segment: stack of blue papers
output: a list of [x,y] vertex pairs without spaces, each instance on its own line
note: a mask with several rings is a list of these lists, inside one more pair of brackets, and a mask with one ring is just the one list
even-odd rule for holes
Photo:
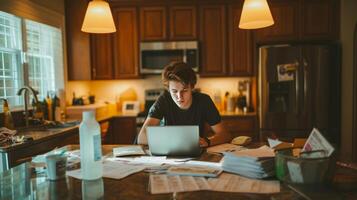
[[274,150],[266,146],[255,149],[249,149],[233,152],[227,152],[223,153],[224,157],[223,160],[222,167],[224,171],[234,173],[248,177],[253,178],[267,178],[272,176],[275,174],[274,169],[274,161],[275,155]]

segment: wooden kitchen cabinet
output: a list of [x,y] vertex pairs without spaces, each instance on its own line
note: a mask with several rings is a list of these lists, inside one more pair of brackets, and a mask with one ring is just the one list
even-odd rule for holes
[[162,40],[166,40],[167,39],[167,35],[166,18],[167,20],[166,12],[166,8],[164,7],[141,7],[140,10],[140,24],[141,40],[144,41]]
[[192,40],[197,39],[196,8],[195,6],[171,6],[169,9],[169,14],[170,40]]
[[229,66],[228,75],[239,76],[253,76],[253,64],[252,60],[253,50],[252,32],[249,30],[239,29],[238,24],[239,26],[240,17],[242,9],[242,4],[240,5],[233,5],[229,6],[228,15],[228,29],[229,35],[228,39],[229,47]]
[[227,31],[226,26],[226,14],[224,5],[204,5],[199,7],[200,23],[200,36],[199,36],[201,47],[201,64],[200,75],[208,77],[209,76],[222,76],[226,75],[227,61],[227,53],[226,49],[227,45],[226,36]]
[[302,38],[306,40],[317,39],[338,40],[339,32],[339,0],[303,0],[302,9],[302,29],[301,27],[302,33]]
[[224,126],[231,134],[233,138],[239,136],[249,136],[253,138],[258,139],[258,137],[256,133],[257,127],[257,122],[256,117],[257,116],[254,115],[250,116],[223,116],[222,118],[222,122]]
[[[257,116],[255,115],[233,115],[231,116],[222,116],[222,123],[226,130],[230,132],[233,139],[234,138],[240,136],[248,136],[258,140],[257,127],[258,129],[257,122]],[[209,136],[213,135],[214,133],[210,126],[207,123],[205,127],[205,132],[207,132]]]
[[90,45],[91,51],[91,58],[92,76],[92,80],[108,80],[113,79],[114,72],[113,67],[113,47],[112,49],[113,43],[113,34],[91,34],[91,41]]
[[114,67],[115,79],[130,78],[139,78],[139,53],[138,48],[139,44],[138,39],[138,23],[137,10],[135,7],[125,8],[119,8],[113,8],[113,16],[117,30],[114,34]]
[[296,40],[299,36],[300,23],[299,12],[299,0],[272,0],[268,2],[270,7],[271,12],[275,23],[271,26],[264,28],[255,30],[256,42],[282,41],[289,41]]
[[171,6],[167,7],[161,6],[163,7],[140,7],[140,21],[141,41],[151,41],[174,40],[192,40],[197,39],[196,22],[196,6]]
[[269,27],[255,30],[255,39],[257,43],[261,43],[295,41],[303,40],[304,41],[323,40],[330,41],[338,40],[339,28],[339,0],[272,0],[268,2],[269,4],[275,24]]
[[133,144],[137,134],[136,123],[136,117],[132,116],[134,117],[114,117],[110,120],[109,129],[107,135],[106,134],[105,144]]
[[67,54],[68,68],[68,80],[91,80],[91,76],[92,70],[91,71],[90,52],[90,37],[88,33],[85,33],[80,30],[81,29],[88,2],[87,0],[75,0],[77,1],[70,0],[66,0],[65,3],[66,25]]

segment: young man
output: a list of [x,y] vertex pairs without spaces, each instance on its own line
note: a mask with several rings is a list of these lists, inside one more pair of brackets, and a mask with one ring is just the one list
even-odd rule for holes
[[[231,140],[231,136],[229,132],[225,130],[222,124],[220,115],[213,102],[209,96],[205,94],[193,91],[195,85],[197,81],[196,74],[186,63],[180,62],[174,62],[166,66],[162,74],[162,81],[167,90],[159,97],[149,110],[148,116],[143,125],[138,137],[138,144],[147,144],[146,127],[149,126],[156,126],[160,125],[160,121],[163,120],[165,125],[199,125],[200,135],[200,146],[203,147],[229,142]],[[208,138],[204,132],[204,127],[207,122],[210,125],[215,134]]]

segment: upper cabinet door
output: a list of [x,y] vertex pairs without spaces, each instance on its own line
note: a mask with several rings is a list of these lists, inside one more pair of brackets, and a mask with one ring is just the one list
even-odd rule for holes
[[256,42],[277,41],[287,41],[296,40],[299,36],[299,0],[271,0],[273,1],[268,1],[270,8],[274,21],[274,25],[264,28],[255,30],[256,36]]
[[169,13],[170,19],[170,39],[173,40],[192,40],[197,39],[196,28],[196,7],[194,6],[172,6]]
[[252,59],[253,49],[252,32],[248,30],[239,29],[239,25],[240,17],[242,9],[242,5],[230,5],[229,8],[228,18],[229,44],[229,75],[240,76],[249,76],[253,75],[253,66]]
[[115,77],[116,79],[127,78],[139,78],[139,69],[138,62],[139,64],[138,54],[139,56],[138,47],[138,43],[137,12],[136,8],[118,8],[113,10],[113,15],[117,31],[115,32],[114,37],[114,65]]
[[65,0],[66,22],[66,32],[67,48],[68,70],[68,80],[90,80],[91,78],[90,48],[90,38],[89,34],[81,31],[81,29],[88,2],[87,0],[75,0],[77,1],[69,0]]
[[339,1],[335,0],[304,0],[302,7],[302,39],[325,39],[338,40],[339,32]]
[[166,20],[167,16],[166,15],[166,11],[165,7],[141,7],[140,10],[140,24],[141,40],[144,41],[162,40],[166,40],[167,38],[167,29],[166,24],[167,24]]
[[200,76],[222,76],[226,75],[226,37],[226,16],[225,9],[224,5],[204,5],[199,7],[200,17],[200,35],[201,55]]
[[106,80],[113,79],[113,60],[112,46],[113,42],[112,38],[113,34],[92,34],[91,37],[91,50],[92,72],[92,79],[95,80]]

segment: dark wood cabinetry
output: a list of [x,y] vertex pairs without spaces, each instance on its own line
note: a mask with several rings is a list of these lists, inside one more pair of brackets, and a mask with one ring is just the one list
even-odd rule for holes
[[290,41],[296,39],[299,35],[300,24],[299,13],[299,0],[288,0],[290,1],[282,0],[273,0],[269,2],[272,14],[274,21],[274,25],[264,28],[256,30],[256,42],[269,41],[281,41],[279,40]]
[[196,29],[196,6],[172,6],[166,7],[163,6],[159,7],[140,7],[140,23],[141,41],[151,41],[174,40],[192,40],[197,38]]
[[302,33],[302,38],[308,40],[312,39],[316,39],[337,40],[339,33],[339,1],[335,0],[303,0],[302,9],[303,16],[302,17],[302,25],[301,29]]
[[90,45],[91,53],[91,58],[92,76],[92,80],[108,80],[113,79],[113,57],[113,51],[112,46],[113,42],[112,38],[112,34],[91,34],[91,41]]
[[68,63],[68,80],[91,80],[90,55],[90,38],[88,33],[85,33],[80,30],[82,26],[83,21],[87,6],[87,0],[78,0],[74,1],[70,0],[65,0],[66,25],[66,32]]
[[301,40],[305,41],[314,40],[338,40],[339,20],[339,0],[272,0],[269,2],[275,25],[266,28],[255,30],[255,38],[257,43],[274,42],[296,41]]
[[228,12],[228,27],[229,35],[228,39],[229,47],[229,67],[228,74],[235,76],[249,76],[253,75],[253,64],[252,60],[253,50],[252,36],[252,32],[248,30],[239,29],[238,27],[241,13],[242,9],[242,5],[230,5]]
[[84,0],[71,1],[66,0],[66,18],[68,69],[69,80],[90,80],[113,79],[140,78],[139,69],[139,41],[155,41],[198,40],[200,47],[200,76],[205,77],[240,76],[253,76],[255,72],[254,67],[254,57],[257,53],[255,47],[263,44],[324,41],[337,41],[339,36],[339,0],[268,0],[275,23],[273,26],[256,30],[244,30],[238,28],[243,1],[241,0],[215,2],[195,1],[161,1],[147,2],[140,0],[132,2],[118,1],[110,1],[113,15],[117,29],[114,34],[88,34],[80,31],[88,1]]
[[114,34],[114,63],[115,79],[128,78],[139,78],[139,58],[138,45],[139,47],[138,38],[138,23],[137,10],[134,6],[130,8],[117,8],[113,9],[113,15],[115,23],[117,30]]
[[222,117],[222,122],[225,127],[231,134],[233,138],[239,136],[250,136],[250,137],[258,139],[258,137],[256,133],[257,126],[256,122],[257,124],[256,116],[252,115],[253,116],[226,116]]
[[166,18],[167,20],[166,12],[166,8],[164,7],[144,7],[140,8],[140,24],[141,40],[144,41],[161,40],[165,40],[167,39],[167,35]]
[[[258,129],[257,120],[257,116],[255,115],[233,115],[229,116],[225,115],[227,116],[222,116],[222,123],[225,129],[231,133],[232,138],[234,138],[240,136],[248,136],[258,140],[257,127]],[[204,131],[208,133],[209,137],[210,136],[214,134],[212,129],[211,128],[207,123]]]
[[108,133],[107,133],[105,141],[106,144],[133,144],[137,134],[136,131],[136,117],[113,117],[110,121]]
[[169,24],[170,30],[170,39],[173,40],[190,40],[197,39],[196,14],[196,7],[192,6],[171,6],[169,9],[169,18],[170,26]]
[[224,5],[205,5],[199,7],[200,17],[200,37],[199,37],[201,44],[201,66],[200,75],[205,76],[222,76],[226,75],[227,60],[226,25],[226,14]]

